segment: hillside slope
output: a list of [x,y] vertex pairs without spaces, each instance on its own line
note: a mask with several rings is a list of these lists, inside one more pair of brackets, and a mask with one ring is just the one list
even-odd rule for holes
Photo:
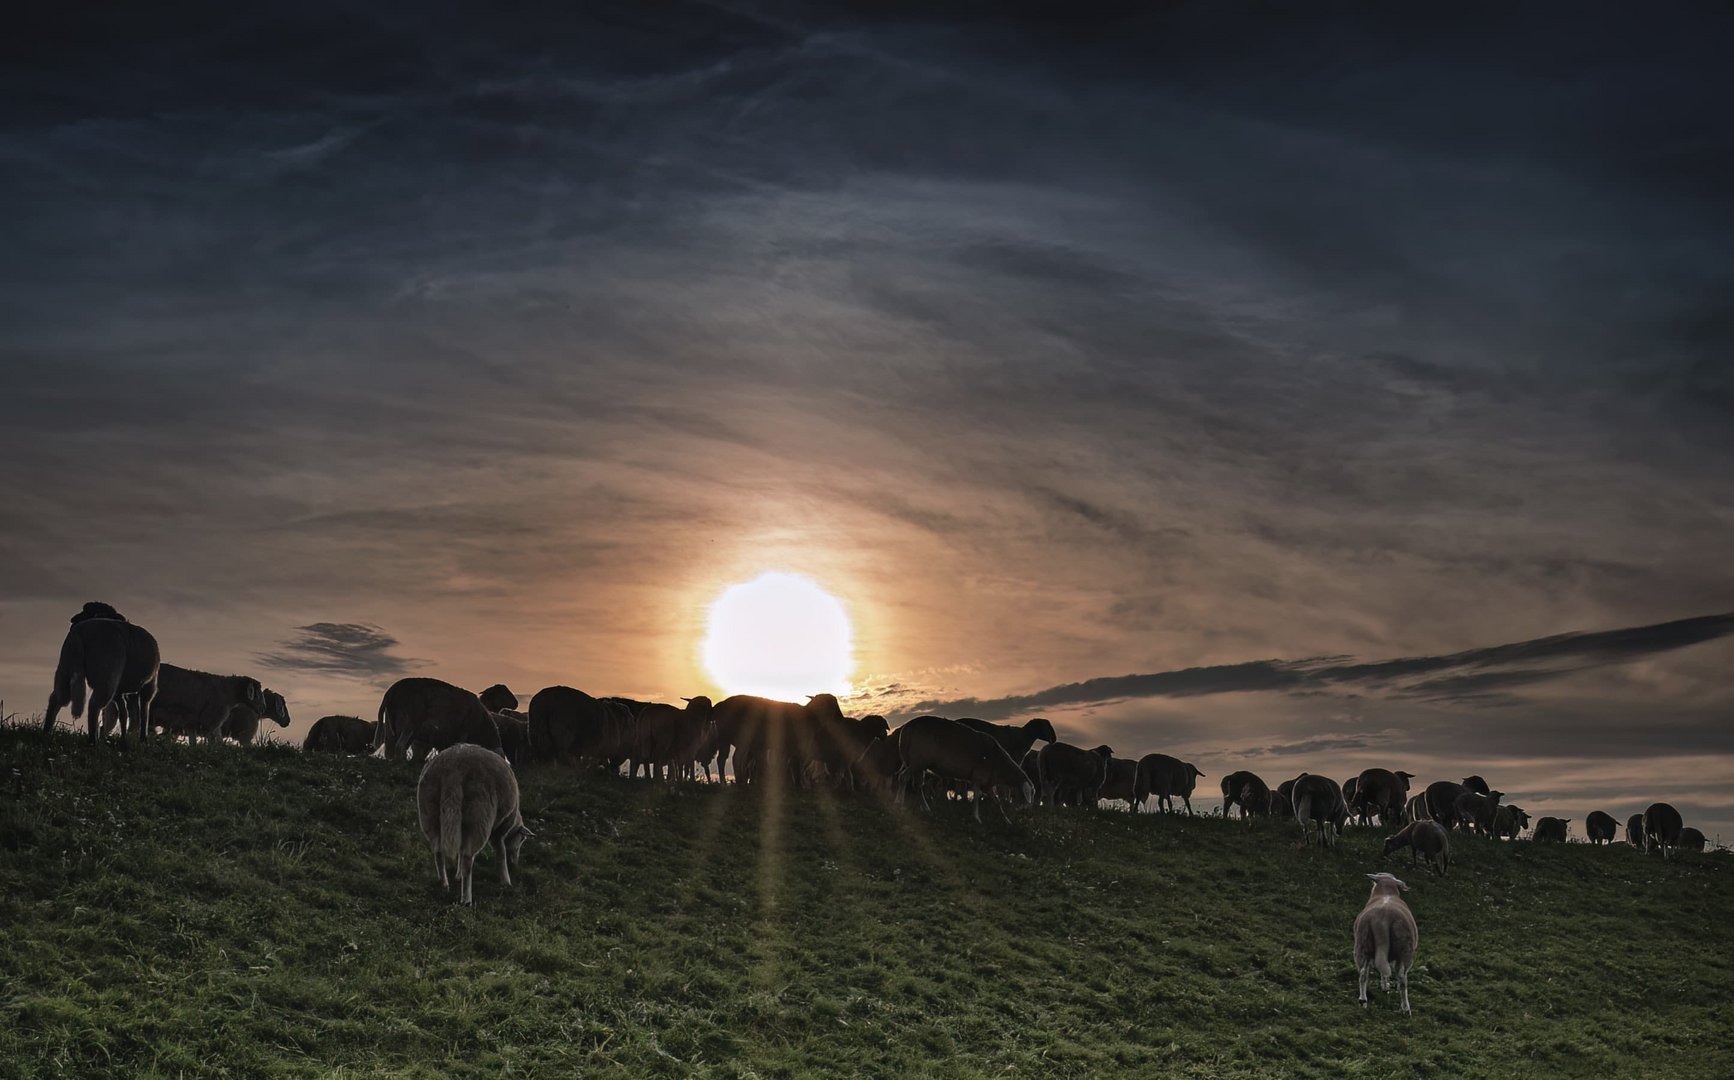
[[87,748],[71,736],[6,729],[0,742],[0,1075],[267,1075],[596,1075],[1298,1075],[1713,1076],[1734,1067],[1734,859],[1688,855],[1668,864],[1627,850],[1458,841],[1454,872],[1442,881],[1393,858],[1423,932],[1410,1019],[1382,994],[1367,1013],[1356,1006],[1349,928],[1380,850],[1377,831],[1357,831],[1333,854],[1298,849],[1294,827],[1144,815],[1031,812],[980,827],[954,806],[932,817],[816,792],[772,801],[751,790],[660,787],[551,770],[524,777],[526,815],[534,831],[515,887],[498,886],[490,854],[478,862],[477,907],[461,910],[438,891],[414,817],[412,765],[222,747]]

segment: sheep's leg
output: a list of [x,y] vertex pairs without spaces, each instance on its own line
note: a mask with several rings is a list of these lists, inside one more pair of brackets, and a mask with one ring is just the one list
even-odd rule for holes
[[472,851],[466,854],[460,853],[459,867],[461,875],[461,902],[467,906],[473,906],[473,894],[474,864],[477,852]]
[[1190,804],[1189,796],[1183,794],[1182,798],[1185,805],[1185,811],[1187,816],[1190,817],[1194,816],[1193,810]]
[[1401,992],[1401,1011],[1406,1015],[1411,1014],[1411,1009],[1408,994],[1408,984],[1409,964],[1401,964],[1398,968],[1397,978]]
[[973,811],[974,820],[979,824],[982,821],[980,813],[980,808],[982,796],[980,788],[971,782],[970,791],[972,795]]
[[439,843],[436,838],[429,844],[434,862],[435,871],[434,878],[443,887],[449,887],[446,866],[439,848]]
[[1369,997],[1368,993],[1369,983],[1370,963],[1364,959],[1357,963],[1359,983],[1359,995],[1358,999],[1364,1008],[1369,1007]]

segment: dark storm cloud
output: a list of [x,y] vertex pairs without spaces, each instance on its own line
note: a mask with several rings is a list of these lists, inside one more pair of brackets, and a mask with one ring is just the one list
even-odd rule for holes
[[338,675],[373,679],[404,674],[425,662],[392,654],[400,641],[379,627],[370,624],[321,622],[297,627],[298,636],[280,642],[278,651],[258,655],[257,662],[275,669],[327,675]]
[[1561,678],[1586,669],[1626,662],[1734,635],[1734,612],[1614,630],[1573,633],[1437,656],[1422,656],[1359,664],[1343,657],[1260,661],[1148,674],[1098,678],[1005,698],[922,702],[907,710],[912,714],[931,712],[999,719],[1051,708],[1150,697],[1181,697],[1250,692],[1278,692],[1300,695],[1328,692],[1375,695],[1472,706],[1512,703],[1519,700],[1499,691]]

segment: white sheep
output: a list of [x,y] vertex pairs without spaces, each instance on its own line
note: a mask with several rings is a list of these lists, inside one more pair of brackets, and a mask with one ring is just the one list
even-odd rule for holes
[[1371,969],[1376,965],[1380,975],[1381,989],[1388,991],[1393,967],[1401,990],[1401,1010],[1405,1015],[1411,1012],[1408,996],[1408,975],[1417,951],[1418,929],[1414,916],[1400,895],[1408,886],[1388,872],[1365,875],[1373,882],[1370,898],[1354,922],[1354,958],[1359,977],[1359,1000],[1365,1008],[1368,1004],[1368,983]]
[[434,856],[437,878],[442,886],[449,886],[448,865],[455,867],[460,903],[473,905],[473,863],[480,849],[491,842],[499,864],[501,884],[511,885],[509,866],[518,862],[523,839],[533,835],[523,822],[520,811],[518,786],[510,765],[499,754],[474,744],[458,743],[430,758],[420,776],[417,789],[418,819]]

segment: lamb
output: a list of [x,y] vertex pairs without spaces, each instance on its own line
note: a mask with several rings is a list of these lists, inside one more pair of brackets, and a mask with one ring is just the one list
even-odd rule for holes
[[1666,859],[1670,847],[1676,845],[1683,826],[1683,820],[1677,809],[1665,802],[1657,802],[1648,807],[1644,814],[1644,833],[1648,850],[1659,848]]
[[1396,834],[1386,839],[1382,857],[1387,856],[1404,847],[1411,848],[1412,866],[1416,863],[1417,854],[1425,856],[1430,866],[1442,876],[1447,873],[1450,858],[1448,833],[1436,822],[1421,820],[1411,822]]
[[1394,969],[1401,994],[1401,1012],[1411,1014],[1408,992],[1408,976],[1415,959],[1418,943],[1418,928],[1413,914],[1399,895],[1409,888],[1406,884],[1389,873],[1367,874],[1373,883],[1370,898],[1354,922],[1354,957],[1359,979],[1359,1002],[1368,1008],[1368,985],[1371,968],[1378,967],[1382,990],[1389,991],[1391,974]]
[[1592,845],[1596,845],[1612,843],[1618,827],[1616,820],[1609,814],[1599,810],[1590,812],[1586,817],[1584,825],[1587,838]]
[[534,835],[522,822],[518,786],[510,765],[494,749],[458,742],[428,760],[417,782],[418,819],[434,857],[436,877],[442,887],[449,887],[448,864],[456,875],[460,904],[473,905],[473,863],[482,846],[491,844],[498,860],[502,885],[511,885],[509,865],[518,863],[523,840]]
[[[113,703],[119,707],[123,739],[130,728],[136,730],[141,741],[148,736],[153,701],[158,694],[160,653],[156,640],[147,630],[123,620],[107,605],[91,602],[74,618],[62,645],[44,720],[44,731],[53,730],[61,707],[70,704],[73,717],[86,716],[90,741],[95,744],[103,711]],[[86,683],[91,691],[86,714]]]
[[1537,819],[1531,839],[1535,842],[1566,843],[1569,832],[1569,818],[1563,819],[1549,816]]

